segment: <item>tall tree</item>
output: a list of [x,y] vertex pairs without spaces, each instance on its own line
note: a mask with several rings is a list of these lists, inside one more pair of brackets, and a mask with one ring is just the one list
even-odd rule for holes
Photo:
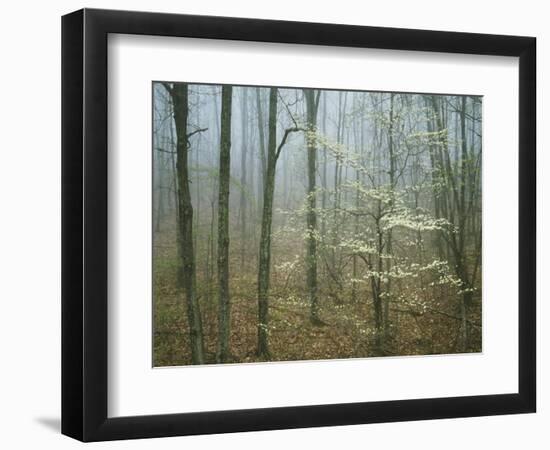
[[240,204],[239,209],[240,213],[241,243],[241,267],[245,265],[247,233],[247,215],[246,217],[247,205],[246,193],[247,185],[247,169],[248,121],[247,88],[243,87],[241,89],[241,159]]
[[307,128],[306,132],[307,164],[308,183],[307,190],[307,217],[306,222],[307,226],[306,251],[307,283],[310,302],[310,319],[313,324],[318,325],[323,323],[319,317],[318,289],[317,276],[317,224],[316,201],[316,142],[317,114],[321,90],[305,89],[303,91],[306,102],[306,112]]
[[271,88],[269,95],[268,143],[266,176],[264,182],[263,204],[262,215],[259,259],[258,282],[258,304],[259,308],[258,325],[258,355],[266,359],[270,356],[268,341],[268,323],[270,263],[271,257],[271,237],[276,168],[277,161],[290,133],[299,131],[298,127],[287,128],[278,148],[276,142],[277,120],[277,102],[278,88]]
[[[328,165],[327,150],[326,145],[323,145],[323,149],[322,156],[323,154],[321,175],[322,191],[321,201],[322,209],[323,213],[325,213],[327,202],[328,178]],[[321,131],[324,137],[327,135],[327,92],[323,92],[322,97],[323,101],[322,102],[323,107],[322,108]],[[321,236],[323,240],[326,234],[326,218],[323,217],[321,221]]]
[[[338,154],[335,158],[334,173],[334,184],[333,215],[331,236],[331,241],[330,264],[327,264],[328,273],[333,283],[330,284],[331,296],[337,304],[343,304],[339,294],[342,290],[341,269],[337,260],[338,237],[340,232],[339,225],[339,214],[342,195],[341,191],[342,183],[342,172],[343,162]],[[336,136],[336,140],[337,146],[343,146],[344,140],[344,133],[346,124],[345,120],[347,103],[347,92],[343,91],[338,91],[338,110]]]
[[[389,208],[391,213],[395,205],[396,177],[396,163],[394,139],[395,128],[394,107],[394,93],[390,93],[390,106],[388,124],[388,132],[389,184],[390,189],[389,194]],[[390,329],[390,319],[389,315],[391,296],[391,276],[386,283],[386,289],[383,306],[383,334],[384,344],[388,340]],[[387,230],[386,245],[386,252],[389,257],[386,258],[386,272],[390,273],[392,266],[392,255],[393,231],[391,227]]]
[[171,86],[167,84],[163,84],[172,97],[176,135],[176,161],[178,192],[178,249],[181,262],[181,269],[178,276],[185,292],[187,307],[187,314],[190,336],[192,364],[201,364],[205,363],[202,322],[199,303],[196,290],[196,274],[195,257],[193,243],[193,207],[191,202],[189,172],[188,165],[189,139],[192,133],[188,133],[187,124],[189,111],[188,102],[188,85],[183,83],[176,83]]
[[[473,193],[477,193],[478,186],[469,186],[469,180],[473,180],[470,158],[468,147],[466,124],[467,120],[467,98],[463,96],[456,99],[456,105],[449,105],[449,101],[436,96],[431,96],[431,101],[442,150],[439,156],[439,164],[441,168],[441,180],[445,187],[441,195],[442,215],[454,226],[454,230],[444,235],[453,260],[455,272],[461,283],[461,295],[459,305],[461,320],[461,326],[459,343],[461,351],[469,351],[469,328],[468,309],[472,302],[474,287],[472,281],[476,278],[481,252],[476,252],[473,265],[468,261],[467,252],[469,246],[480,247],[480,234],[468,235],[466,229],[468,215],[472,215],[472,201],[474,196],[466,194],[466,186]],[[448,137],[449,121],[447,110],[449,106],[454,109],[457,121],[455,128],[457,146],[454,150],[455,162],[451,161],[451,150]],[[476,178],[476,185],[480,181]]]
[[218,256],[217,260],[218,270],[219,299],[218,310],[218,336],[217,359],[220,363],[227,362],[229,357],[230,313],[229,280],[229,204],[230,170],[231,128],[232,86],[224,85],[222,89],[220,149],[219,168],[218,222]]

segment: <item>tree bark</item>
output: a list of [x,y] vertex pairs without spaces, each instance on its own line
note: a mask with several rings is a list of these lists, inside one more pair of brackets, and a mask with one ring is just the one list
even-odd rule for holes
[[247,219],[247,206],[246,191],[245,191],[247,184],[247,143],[248,136],[247,129],[248,125],[247,102],[247,88],[241,88],[242,95],[241,98],[241,179],[240,202],[240,209],[241,247],[241,267],[244,267],[245,263],[246,253],[247,229],[246,225]]
[[[260,173],[258,177],[259,193],[263,193],[264,182],[266,175],[266,150],[264,122],[264,117],[262,108],[261,89],[257,87],[255,91],[256,95],[256,106],[258,117],[259,148],[259,152],[261,168]],[[259,208],[262,209],[262,205],[259,205]]]
[[267,165],[264,183],[263,202],[260,242],[258,281],[258,305],[259,309],[258,324],[258,355],[263,358],[268,359],[269,357],[268,336],[269,280],[270,275],[271,241],[272,213],[276,167],[276,130],[277,108],[277,88],[271,88],[269,98],[268,146]]
[[179,276],[186,295],[187,305],[187,315],[189,327],[192,364],[201,364],[205,363],[202,322],[199,303],[196,291],[196,276],[195,257],[193,245],[193,210],[190,193],[188,166],[188,143],[187,130],[188,108],[188,85],[179,83],[174,85],[170,90],[173,103],[176,134],[176,145],[177,159],[176,163],[178,187],[178,244],[179,254],[182,264]]
[[290,133],[299,131],[298,127],[286,129],[278,148],[276,143],[277,121],[277,102],[278,88],[271,88],[269,96],[269,107],[267,161],[266,174],[264,188],[259,258],[258,285],[258,303],[259,307],[258,328],[258,356],[268,360],[270,355],[268,343],[269,293],[271,249],[271,239],[274,195],[275,187],[276,165],[282,150]]
[[306,222],[307,226],[306,251],[307,282],[310,304],[310,319],[312,323],[317,325],[322,323],[319,317],[318,290],[317,275],[317,236],[316,193],[316,142],[315,138],[317,113],[320,92],[310,89],[303,90],[306,101],[307,125],[306,139],[307,153],[308,186],[307,193],[307,215]]
[[219,293],[218,316],[218,336],[217,359],[220,363],[227,362],[229,357],[230,313],[229,282],[229,206],[230,172],[231,126],[232,91],[232,86],[223,85],[222,91],[221,126],[219,170],[218,222],[218,256],[217,260]]
[[[458,138],[458,128],[460,128],[460,146],[457,150],[455,157],[460,160],[460,171],[457,164],[456,174],[451,165],[448,145],[444,146],[441,166],[446,189],[444,193],[442,205],[443,215],[456,227],[456,231],[451,233],[446,237],[449,250],[453,257],[455,273],[462,283],[462,293],[460,297],[458,306],[462,320],[462,325],[460,331],[459,340],[461,351],[468,351],[469,344],[468,308],[472,300],[472,283],[469,275],[470,271],[466,257],[467,234],[465,229],[468,210],[465,191],[469,175],[467,170],[469,157],[467,148],[466,123],[466,97],[460,97],[460,106],[456,108],[458,123],[455,130]],[[447,129],[447,119],[439,108],[437,96],[432,96],[431,100],[435,115],[437,128],[440,133]],[[460,158],[457,154],[460,150]]]
[[[389,315],[391,296],[391,279],[389,276],[391,270],[392,262],[391,258],[393,250],[392,249],[393,233],[391,228],[387,231],[386,246],[386,254],[391,257],[386,259],[386,270],[388,274],[388,281],[386,283],[386,290],[383,305],[383,326],[384,334],[383,339],[384,345],[387,345],[390,332],[390,320]],[[388,144],[390,168],[389,172],[390,184],[390,202],[389,209],[393,210],[395,202],[395,195],[396,183],[395,179],[396,167],[394,151],[394,95],[396,94],[390,93],[390,100],[389,122],[388,137]]]
[[466,231],[466,201],[465,192],[468,176],[467,172],[468,158],[466,127],[466,119],[465,115],[466,109],[466,96],[461,97],[460,119],[461,141],[461,171],[460,194],[460,218],[459,222],[460,230],[460,235],[459,252],[461,257],[460,268],[462,275],[462,281],[464,282],[461,308],[462,324],[461,343],[462,351],[467,351],[469,347],[468,309],[472,299],[470,280],[466,265],[465,249]]

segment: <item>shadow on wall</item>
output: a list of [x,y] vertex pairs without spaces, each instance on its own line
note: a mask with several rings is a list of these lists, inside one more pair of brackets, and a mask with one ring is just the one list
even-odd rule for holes
[[36,422],[48,429],[57,433],[61,433],[61,419],[58,417],[38,417],[40,418],[35,418],[35,422]]

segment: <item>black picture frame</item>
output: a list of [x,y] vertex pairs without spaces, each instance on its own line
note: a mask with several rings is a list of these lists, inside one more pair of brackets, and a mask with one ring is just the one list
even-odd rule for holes
[[[92,441],[339,425],[536,412],[536,146],[536,38],[528,37],[447,32],[234,18],[84,9],[62,17],[62,433],[83,441]],[[107,335],[107,193],[107,38],[110,33],[353,47],[519,57],[519,287],[518,296],[519,318],[519,384],[517,393],[473,396],[288,407],[108,418]]]

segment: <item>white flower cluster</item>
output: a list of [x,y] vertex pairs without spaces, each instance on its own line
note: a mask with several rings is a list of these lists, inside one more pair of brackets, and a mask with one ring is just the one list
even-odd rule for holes
[[426,213],[420,212],[415,212],[408,208],[400,207],[402,208],[396,209],[385,217],[384,231],[397,227],[401,227],[415,231],[427,231],[444,230],[448,228],[450,224],[446,219],[437,219]]

